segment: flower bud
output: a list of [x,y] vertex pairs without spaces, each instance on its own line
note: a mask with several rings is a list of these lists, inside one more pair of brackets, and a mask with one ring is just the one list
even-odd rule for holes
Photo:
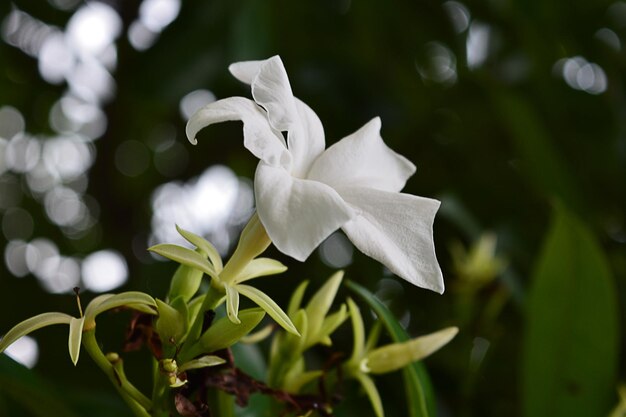
[[172,300],[180,296],[187,302],[194,296],[200,287],[203,274],[203,272],[197,269],[184,265],[180,265],[176,271],[172,279],[168,295],[168,299]]

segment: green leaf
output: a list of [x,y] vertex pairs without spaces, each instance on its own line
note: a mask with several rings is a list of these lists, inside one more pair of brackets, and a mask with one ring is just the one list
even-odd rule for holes
[[209,242],[205,239],[200,236],[193,233],[185,230],[176,225],[177,230],[186,240],[194,245],[199,249],[204,252],[211,262],[216,272],[219,274],[223,268],[222,260],[220,255],[216,248]]
[[104,294],[95,298],[90,302],[85,311],[85,322],[84,327],[87,331],[95,326],[95,317],[105,311],[120,307],[126,307],[136,309],[149,314],[157,314],[157,309],[155,300],[146,293],[134,291],[130,291],[114,295],[108,294]]
[[287,313],[289,317],[293,317],[300,308],[304,294],[310,281],[306,280],[299,285],[293,293],[289,303]]
[[163,343],[169,345],[169,341],[172,340],[176,343],[180,342],[181,338],[185,334],[187,326],[186,319],[177,309],[158,299],[156,300],[158,315],[155,324],[156,330]]
[[400,369],[413,362],[418,361],[428,356],[438,350],[452,340],[458,332],[458,327],[448,327],[448,328],[423,336],[416,338],[406,342],[389,344],[375,349],[367,354],[365,366],[371,374],[379,374],[391,372]]
[[289,332],[299,336],[300,334],[284,311],[266,294],[254,287],[241,284],[236,286],[237,291],[254,302],[264,310],[282,327]]
[[269,258],[256,258],[248,263],[241,273],[239,273],[235,279],[236,284],[262,276],[272,275],[281,273],[287,270],[287,267],[280,262]]
[[377,389],[372,379],[368,376],[362,373],[357,373],[356,375],[357,379],[360,383],[367,395],[374,410],[377,417],[384,417],[384,411],[381,399]]
[[238,317],[239,305],[239,294],[236,288],[229,285],[224,286],[226,293],[226,303],[227,315],[230,321],[236,324],[241,323]]
[[185,247],[171,244],[160,244],[147,249],[169,259],[179,263],[199,270],[205,273],[215,279],[219,279],[217,274],[213,266],[204,256],[193,250]]
[[0,343],[0,354],[10,345],[23,336],[43,327],[58,324],[69,324],[73,318],[72,316],[58,312],[50,312],[46,313],[43,313],[23,321],[15,326],[5,334]]
[[317,342],[320,336],[320,332],[324,320],[334,300],[340,284],[344,275],[344,271],[338,271],[329,278],[327,282],[316,292],[307,305],[305,310],[308,318],[308,327],[307,344],[311,345]]
[[332,314],[327,316],[324,320],[321,328],[319,334],[329,342],[322,341],[321,343],[326,345],[330,345],[330,336],[348,317],[346,304],[342,304],[339,309],[339,310]]
[[528,322],[524,347],[523,378],[524,416],[535,417],[549,416],[554,417],[598,416],[607,415],[612,405],[618,359],[618,310],[613,278],[606,259],[594,237],[581,221],[562,208],[557,208],[554,220],[543,247],[534,275],[528,302]]
[[220,365],[226,362],[224,359],[217,356],[211,355],[207,355],[202,357],[188,361],[178,368],[178,372],[182,372],[193,369],[197,369],[214,366]]
[[239,313],[240,324],[233,324],[226,316],[215,321],[201,337],[199,341],[201,351],[195,354],[191,353],[190,357],[194,357],[201,353],[208,353],[229,347],[237,342],[255,328],[265,315],[265,312],[259,308],[241,310]]
[[364,356],[365,338],[365,330],[362,316],[358,307],[351,298],[347,298],[347,302],[350,314],[353,332],[353,350],[352,355],[349,361],[357,364]]
[[[430,417],[435,416],[435,399],[431,383],[426,370],[420,362],[415,362],[402,369],[408,405],[407,403],[408,416],[413,417]],[[365,288],[351,281],[346,281],[346,286],[356,293],[372,308],[389,333],[393,341],[399,343],[409,340],[409,337],[395,318],[383,303],[374,295]]]
[[80,319],[72,317],[69,326],[69,332],[68,345],[70,357],[75,367],[79,358],[83,329],[83,325],[85,321],[84,317],[80,318]]

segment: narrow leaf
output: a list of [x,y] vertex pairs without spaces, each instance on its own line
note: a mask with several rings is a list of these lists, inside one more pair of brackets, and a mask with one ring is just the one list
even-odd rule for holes
[[181,246],[170,244],[160,244],[147,249],[169,259],[184,265],[200,270],[215,279],[219,279],[213,265],[203,256],[194,250]]
[[48,313],[43,313],[23,321],[15,326],[5,334],[3,338],[0,341],[0,353],[4,351],[11,344],[21,337],[43,327],[58,324],[70,324],[73,317],[64,313],[56,312],[50,312]]
[[306,280],[299,285],[293,293],[289,303],[287,313],[289,317],[293,317],[300,308],[304,294],[310,281]]
[[158,317],[155,323],[156,330],[161,340],[165,343],[169,343],[170,339],[176,342],[180,342],[181,337],[183,336],[186,330],[186,319],[177,309],[158,299],[156,299]]
[[239,324],[240,322],[238,317],[239,303],[239,293],[236,289],[229,285],[224,286],[226,293],[226,303],[227,315],[229,319],[232,323]]
[[201,337],[199,343],[202,350],[195,355],[191,355],[193,357],[200,353],[208,353],[229,347],[237,342],[255,328],[265,315],[262,309],[258,308],[241,310],[239,313],[240,324],[235,324],[225,317],[216,320]]
[[362,316],[358,307],[350,297],[347,301],[351,319],[353,332],[353,350],[350,362],[358,363],[364,356],[365,336],[365,330]]
[[157,315],[156,304],[154,299],[146,293],[134,291],[130,291],[114,295],[105,294],[96,298],[90,302],[85,311],[85,321],[84,328],[89,329],[95,326],[95,317],[105,311],[124,306],[135,309],[139,309],[140,311]]
[[454,327],[450,327],[445,329],[401,343],[390,344],[376,349],[367,354],[365,365],[366,369],[373,374],[379,374],[391,372],[400,369],[413,362],[423,359],[436,351],[448,343],[458,332],[458,328]]
[[[413,417],[430,417],[435,416],[435,399],[431,383],[425,368],[420,362],[415,362],[402,369],[407,396],[408,408],[408,416]],[[407,341],[409,337],[395,318],[383,303],[374,295],[365,288],[351,281],[347,281],[346,285],[363,299],[374,311],[387,330],[393,341],[399,343]]]
[[219,274],[223,268],[222,260],[220,255],[216,248],[209,242],[205,239],[200,236],[193,233],[185,230],[176,225],[177,230],[186,240],[194,245],[206,254],[211,262],[216,272]]
[[84,317],[80,318],[80,319],[72,317],[69,326],[69,332],[68,345],[70,357],[75,367],[79,358],[83,330],[83,326],[85,319]]
[[605,256],[593,236],[583,223],[562,208],[558,208],[535,271],[528,301],[528,322],[524,347],[523,378],[524,415],[529,417],[592,416],[607,415],[612,405],[618,359],[618,311],[614,281]]
[[182,297],[188,302],[197,292],[201,284],[204,272],[195,268],[180,264],[171,280],[170,287],[168,294],[168,299],[174,299],[178,297]]
[[220,365],[226,362],[224,359],[217,356],[211,355],[207,355],[196,359],[194,359],[185,363],[178,368],[179,372],[182,372],[193,369],[197,369],[214,366]]
[[287,267],[278,261],[268,258],[258,258],[249,262],[240,274],[234,279],[237,284],[257,277],[278,274],[287,270]]
[[327,282],[316,292],[307,305],[306,310],[305,308],[309,321],[309,327],[308,340],[316,340],[319,336],[323,321],[327,314],[334,300],[344,274],[344,271],[338,271],[329,278]]
[[237,291],[254,302],[264,310],[282,327],[289,332],[299,336],[300,334],[284,311],[266,294],[252,286],[251,286],[241,284],[236,286]]
[[368,376],[362,373],[357,373],[356,375],[357,379],[360,383],[368,397],[377,417],[384,417],[384,412],[381,399],[377,389],[372,379]]

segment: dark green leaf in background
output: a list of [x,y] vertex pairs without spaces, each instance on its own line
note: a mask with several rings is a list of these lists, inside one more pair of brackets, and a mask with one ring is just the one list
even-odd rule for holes
[[606,259],[594,237],[581,221],[562,208],[558,208],[534,275],[533,285],[528,299],[528,322],[524,349],[525,355],[523,366],[523,385],[524,416],[529,417],[583,417],[607,415],[614,402],[618,353],[618,342],[617,303],[613,278]]

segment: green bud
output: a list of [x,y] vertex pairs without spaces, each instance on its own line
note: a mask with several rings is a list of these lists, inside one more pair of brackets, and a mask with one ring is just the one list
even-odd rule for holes
[[458,328],[454,327],[450,327],[440,331],[405,342],[391,344],[378,348],[367,354],[360,364],[360,370],[366,373],[379,374],[391,372],[400,369],[413,362],[418,361],[428,356],[439,349],[450,341],[458,332]]
[[180,265],[176,271],[172,279],[168,295],[168,299],[172,300],[180,296],[187,302],[194,296],[200,287],[203,275],[203,272],[195,268],[190,267],[186,265]]
[[164,372],[169,373],[176,373],[178,372],[178,368],[177,363],[175,359],[168,359],[170,358],[161,360],[161,368]]

